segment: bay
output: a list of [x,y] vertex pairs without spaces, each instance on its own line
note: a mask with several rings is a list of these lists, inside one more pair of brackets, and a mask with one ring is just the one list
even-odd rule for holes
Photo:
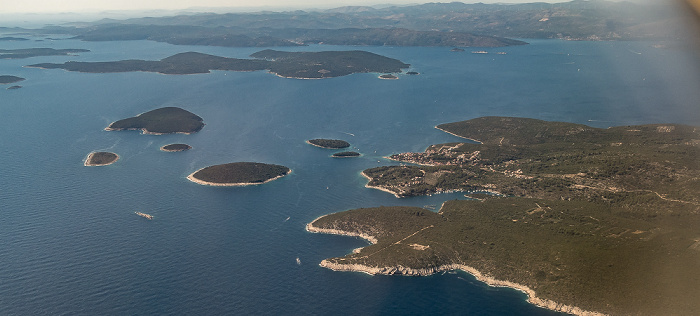
[[[572,42],[553,40],[528,40],[531,45],[489,49],[489,54],[455,53],[448,48],[312,46],[284,50],[366,50],[407,62],[420,76],[400,75],[400,80],[378,80],[378,74],[359,74],[324,80],[283,79],[264,72],[216,72],[194,75],[165,75],[150,73],[89,74],[21,67],[42,62],[160,59],[186,50],[242,58],[261,49],[181,46],[144,41],[88,42],[36,38],[31,41],[1,43],[2,48],[50,47],[91,49],[77,56],[56,56],[0,61],[0,73],[25,77],[20,90],[0,90],[0,163],[3,173],[0,196],[0,315],[68,314],[72,315],[301,314],[400,314],[549,315],[554,313],[527,304],[522,293],[509,289],[488,287],[463,272],[425,277],[370,276],[359,273],[334,272],[317,266],[322,259],[347,253],[367,243],[359,239],[306,233],[303,226],[318,216],[354,208],[384,205],[438,206],[448,199],[464,198],[459,193],[402,199],[366,187],[360,170],[394,163],[381,158],[394,153],[423,150],[431,144],[461,140],[433,128],[437,124],[490,115],[518,116],[586,124],[597,127],[667,122],[699,125],[700,117],[696,101],[700,98],[698,68],[693,54],[679,49],[655,48],[651,42]],[[280,164],[294,170],[289,176],[260,186],[216,188],[193,184],[184,177],[201,167],[236,161],[251,161]],[[142,135],[137,132],[104,132],[110,122],[164,106],[179,106],[203,117],[207,126],[194,135]],[[332,152],[303,143],[310,138],[344,138],[364,156],[350,159],[330,159]],[[82,160],[94,150],[113,151],[122,159],[107,167],[83,167]],[[194,149],[176,154],[157,150],[168,143],[188,143]],[[134,214],[135,210],[155,216],[151,222]]]

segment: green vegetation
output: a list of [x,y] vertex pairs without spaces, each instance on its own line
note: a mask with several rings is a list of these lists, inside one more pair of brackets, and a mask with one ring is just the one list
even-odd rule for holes
[[328,266],[354,264],[370,267],[398,267],[384,270],[388,274],[411,273],[407,269],[425,269],[420,274],[439,272],[441,266],[456,264],[470,266],[495,279],[510,281],[527,286],[536,292],[538,297],[588,310],[613,314],[652,315],[682,315],[697,314],[700,310],[700,303],[696,297],[700,290],[700,237],[697,230],[700,220],[698,213],[688,213],[677,216],[631,216],[630,209],[590,202],[513,198],[487,198],[484,202],[459,200],[446,202],[438,213],[415,207],[383,207],[353,210],[325,216],[312,223],[313,227],[338,230],[347,233],[363,234],[375,237],[378,242],[341,258],[326,259]]
[[343,140],[329,139],[312,139],[307,141],[307,143],[319,147],[331,149],[340,149],[349,147],[350,145],[349,143]]
[[94,73],[129,72],[136,71],[155,72],[165,74],[187,74],[208,73],[213,70],[253,71],[258,70],[263,70],[269,68],[269,63],[265,61],[228,58],[193,52],[186,52],[177,54],[163,59],[159,61],[129,60],[106,62],[80,62],[70,61],[62,64],[48,63],[30,65],[27,67],[33,67],[49,69],[63,69],[71,71]]
[[[477,139],[483,143],[452,143],[429,146],[424,153],[404,153],[392,155],[390,159],[416,164],[415,166],[396,166],[372,168],[363,172],[372,179],[368,185],[382,188],[403,196],[438,193],[455,190],[464,191],[494,191],[507,195],[536,198],[599,201],[620,206],[633,207],[639,212],[657,213],[684,210],[700,205],[700,199],[697,194],[700,189],[700,182],[696,180],[700,174],[700,129],[690,126],[667,124],[616,127],[607,129],[599,129],[577,124],[518,118],[486,117],[457,123],[441,124],[438,128],[459,136]],[[660,205],[676,200],[679,205],[661,210]]]
[[199,170],[187,177],[193,181],[201,184],[216,185],[238,185],[261,184],[279,178],[288,174],[291,170],[285,166],[251,162],[237,162],[211,166]]
[[29,48],[27,49],[0,49],[0,59],[19,59],[42,56],[59,56],[75,54],[76,53],[89,52],[89,50],[83,49],[63,49],[41,48]]
[[165,107],[143,113],[135,117],[119,120],[111,124],[105,129],[110,131],[121,130],[141,130],[145,133],[156,134],[179,133],[185,133],[187,134],[197,132],[202,129],[204,125],[202,118],[190,112],[180,108],[174,107]]
[[410,66],[398,60],[364,51],[335,51],[313,52],[286,52],[271,50],[264,50],[251,55],[251,57],[274,61],[269,71],[283,77],[300,78],[325,78],[343,76],[355,73],[363,73],[382,72],[397,73]]
[[71,61],[61,64],[47,63],[28,65],[32,67],[94,73],[125,72],[137,71],[154,72],[165,74],[186,74],[207,73],[213,70],[246,71],[267,70],[280,76],[292,78],[327,78],[348,75],[353,73],[374,72],[401,72],[401,68],[406,68],[410,66],[394,59],[363,51],[292,52],[283,52],[271,50],[264,50],[250,56],[260,59],[241,59],[221,57],[195,52],[180,53],[163,59],[159,61],[129,60],[106,62],[79,62]]
[[352,157],[359,157],[361,154],[357,152],[350,151],[347,151],[343,152],[334,153],[332,156],[333,157],[341,158]]
[[[441,271],[456,264],[472,267],[492,278],[523,284],[535,291],[540,298],[593,311],[615,314],[696,314],[700,312],[700,302],[696,297],[700,290],[700,187],[700,128],[675,124],[658,124],[600,129],[578,124],[505,117],[484,117],[467,121],[438,125],[439,129],[480,142],[431,145],[422,153],[392,154],[391,159],[412,164],[405,166],[383,166],[362,171],[371,179],[368,185],[403,196],[411,196],[463,190],[478,200],[446,202],[438,214],[420,208],[398,207],[353,210],[323,217],[310,225],[330,233],[372,236],[379,242],[342,258],[328,259],[321,264],[332,269],[370,271],[374,273],[424,275]],[[493,197],[479,192],[499,193],[507,197]]]
[[379,76],[380,79],[398,79],[398,77],[390,74],[384,74]]
[[173,152],[183,151],[190,150],[192,147],[186,144],[167,144],[169,145],[162,146],[161,149],[162,151]]
[[117,161],[120,158],[117,154],[109,152],[94,152],[89,154],[84,163],[85,166],[102,166],[109,165]]
[[0,75],[0,84],[8,84],[18,82],[25,80],[25,78],[17,77],[18,76],[4,75]]

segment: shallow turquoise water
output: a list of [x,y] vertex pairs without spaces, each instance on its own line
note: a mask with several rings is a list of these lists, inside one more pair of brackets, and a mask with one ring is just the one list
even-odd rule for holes
[[[526,304],[523,294],[513,290],[488,287],[462,272],[426,277],[394,277],[334,272],[317,266],[322,259],[347,253],[366,242],[353,238],[306,233],[303,225],[321,215],[354,208],[384,205],[439,205],[446,200],[462,197],[458,193],[396,200],[391,194],[364,188],[366,181],[358,172],[369,167],[393,164],[380,157],[398,152],[422,150],[430,144],[460,140],[433,128],[437,124],[489,115],[520,116],[588,124],[595,127],[662,122],[696,124],[700,123],[697,65],[684,63],[694,56],[678,50],[653,48],[648,42],[599,42],[531,41],[531,45],[494,49],[488,54],[454,53],[445,48],[366,47],[361,48],[410,63],[419,76],[400,76],[400,80],[378,80],[376,74],[360,74],[325,80],[287,80],[262,72],[214,72],[210,74],[170,76],[148,73],[88,74],[21,67],[41,62],[159,59],[179,52],[195,51],[242,58],[260,49],[181,46],[149,42],[88,42],[84,41],[2,42],[0,48],[42,47],[91,49],[79,56],[39,57],[20,60],[0,60],[0,73],[25,77],[20,90],[0,90],[0,163],[3,173],[0,196],[0,314],[142,315],[163,314],[402,314],[541,315],[553,313]],[[188,174],[204,166],[235,161],[253,161],[282,164],[294,170],[289,176],[261,186],[225,188],[202,187],[184,179]],[[164,106],[179,106],[202,116],[207,126],[195,135],[141,135],[136,132],[107,132],[102,129],[113,121]],[[338,138],[347,140],[364,156],[353,159],[330,159],[332,152],[303,143],[310,138]],[[86,155],[95,149],[117,152],[122,158],[112,166],[87,168],[81,164]],[[194,146],[189,152],[161,153],[159,146],[178,142]],[[296,50],[358,49],[354,47],[313,46]],[[153,222],[134,215],[134,210],[154,215]]]

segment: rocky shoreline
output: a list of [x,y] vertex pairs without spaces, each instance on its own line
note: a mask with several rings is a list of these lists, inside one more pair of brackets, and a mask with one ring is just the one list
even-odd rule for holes
[[[366,273],[372,275],[378,275],[427,276],[446,271],[461,270],[472,275],[478,280],[494,287],[508,287],[522,292],[528,296],[528,302],[537,306],[558,312],[562,312],[580,316],[604,316],[605,314],[597,312],[589,311],[584,310],[578,307],[559,303],[550,300],[537,297],[535,291],[524,285],[504,280],[499,280],[483,273],[472,267],[462,264],[453,263],[436,267],[416,269],[400,265],[384,267],[373,267],[360,264],[349,264],[335,263],[326,259],[320,262],[319,266],[336,271],[346,271]],[[307,232],[330,234],[357,237],[364,239],[373,244],[377,244],[377,238],[369,235],[357,232],[349,232],[336,229],[330,229],[315,227],[313,223],[326,216],[325,215],[317,218],[306,225]]]

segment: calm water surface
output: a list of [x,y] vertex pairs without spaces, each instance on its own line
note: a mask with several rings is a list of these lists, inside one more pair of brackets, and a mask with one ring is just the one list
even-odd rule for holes
[[[392,164],[381,156],[408,151],[421,151],[430,144],[460,140],[433,128],[437,124],[489,115],[518,116],[581,123],[597,127],[662,122],[700,124],[697,104],[700,82],[696,66],[683,63],[694,57],[675,49],[657,49],[647,42],[596,42],[530,41],[532,45],[490,49],[491,54],[455,53],[446,48],[409,48],[375,47],[361,48],[410,63],[419,76],[400,75],[400,80],[378,80],[376,74],[360,74],[325,80],[287,80],[262,72],[218,72],[194,75],[164,75],[148,73],[89,74],[21,67],[42,62],[160,59],[180,52],[195,51],[242,58],[261,49],[181,46],[142,41],[110,42],[48,41],[0,42],[0,48],[50,47],[91,49],[79,56],[59,56],[0,61],[0,73],[25,77],[19,90],[0,89],[0,216],[0,315],[68,314],[73,315],[231,314],[288,315],[313,314],[399,314],[550,315],[554,313],[526,304],[524,295],[514,290],[488,287],[463,272],[425,277],[369,276],[364,274],[334,272],[317,266],[323,258],[343,255],[366,242],[353,238],[305,233],[304,225],[318,216],[347,209],[385,205],[437,205],[463,196],[454,194],[398,199],[389,194],[364,188],[366,181],[358,173],[365,168]],[[200,186],[184,179],[190,173],[205,166],[236,161],[252,161],[281,164],[294,170],[289,176],[262,186],[222,188]],[[141,135],[136,132],[103,132],[110,122],[164,106],[180,106],[203,117],[207,126],[195,135]],[[330,159],[333,152],[304,144],[310,138],[338,138],[347,140],[364,156],[352,159]],[[122,157],[116,164],[104,167],[83,167],[83,159],[94,150],[113,151]],[[188,152],[164,153],[157,148],[178,141],[194,146]],[[292,50],[349,50],[358,48],[339,46],[310,46]],[[152,222],[135,215],[135,210],[154,215]]]

